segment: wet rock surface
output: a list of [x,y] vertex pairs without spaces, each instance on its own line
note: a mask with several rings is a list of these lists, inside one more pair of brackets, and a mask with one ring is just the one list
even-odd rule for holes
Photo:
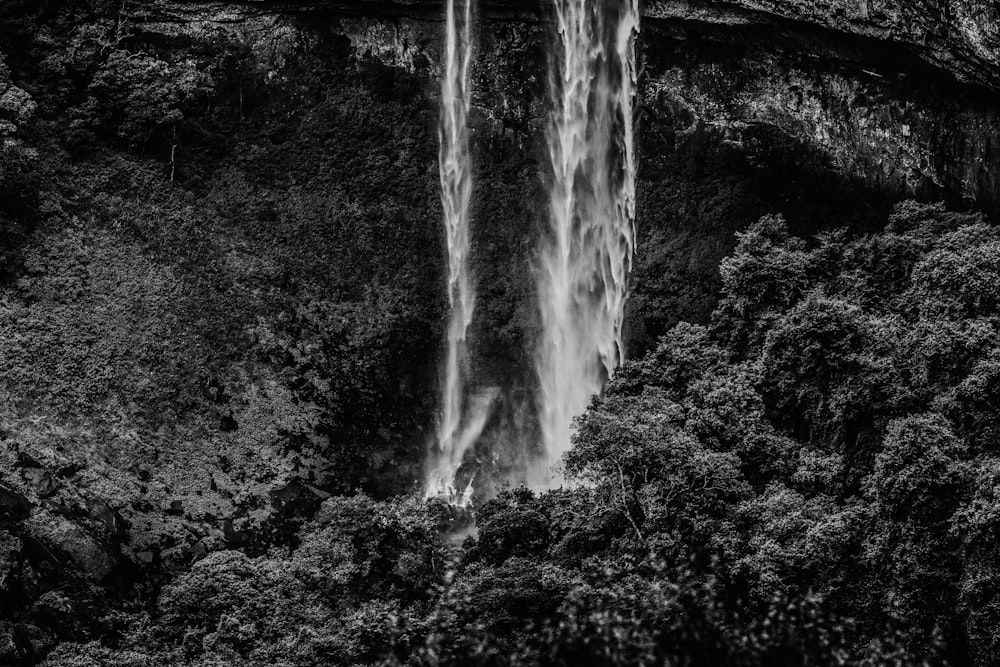
[[[890,196],[942,197],[1000,212],[1000,160],[991,139],[1000,127],[995,94],[1000,90],[1000,8],[986,0],[909,1],[895,0],[780,1],[774,0],[651,0],[642,7],[646,20],[640,40],[645,66],[644,112],[652,125],[671,124],[670,132],[682,139],[697,124],[730,144],[753,143],[751,136],[764,125],[819,152],[833,170]],[[142,25],[149,39],[196,37],[217,30],[234,32],[253,43],[260,57],[280,73],[284,53],[310,41],[310,32],[332,29],[348,37],[355,52],[374,56],[389,65],[413,69],[427,62],[433,75],[438,59],[441,2],[368,0],[317,2],[148,2]],[[479,3],[482,54],[476,65],[496,77],[477,90],[477,103],[486,118],[504,116],[501,107],[531,100],[512,100],[509,89],[518,54],[488,53],[496,37],[489,23],[530,41],[544,40],[548,4],[537,0],[493,1]],[[544,84],[543,62],[532,62],[534,83],[528,81],[527,97],[538,97]],[[493,86],[509,88],[500,99],[489,93]]]
[[[869,39],[904,48],[928,63],[951,72],[959,79],[996,88],[1000,83],[1000,7],[987,0],[647,0],[641,10],[648,20],[718,27],[765,27],[772,31],[813,30],[818,42],[855,37]],[[242,3],[173,1],[148,2],[149,15],[175,19],[240,21],[251,15],[274,13],[318,12],[369,17],[439,19],[444,4],[439,0],[246,0]],[[481,0],[476,7],[483,18],[529,21],[545,19],[550,11],[545,0]],[[814,31],[828,31],[825,36]]]

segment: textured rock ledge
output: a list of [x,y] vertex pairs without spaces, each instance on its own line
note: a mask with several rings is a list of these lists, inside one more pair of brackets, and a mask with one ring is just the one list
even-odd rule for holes
[[[849,37],[872,39],[907,50],[927,63],[948,71],[961,80],[1000,90],[1000,5],[990,0],[647,0],[643,5],[644,15],[652,19],[724,26],[757,26],[779,31],[794,27],[800,30],[821,30]],[[157,0],[148,4],[149,11],[163,19],[176,20],[209,12],[219,21],[239,20],[247,14],[319,11],[369,17],[437,18],[441,13],[442,0],[244,0],[240,2],[187,2],[183,0]],[[539,20],[547,14],[547,3],[539,0],[483,0],[476,5],[481,17],[523,20]]]
[[[913,195],[964,201],[1000,213],[1000,157],[992,147],[1000,129],[997,96],[1000,86],[1000,8],[987,0],[649,0],[643,5],[647,20],[640,43],[646,59],[645,107],[681,141],[697,127],[748,151],[764,126],[826,156],[832,169],[893,197]],[[142,29],[154,40],[176,36],[210,40],[214,30],[234,32],[250,43],[269,76],[281,77],[283,54],[309,41],[309,32],[331,30],[349,38],[355,53],[372,55],[388,65],[413,70],[417,63],[429,64],[433,73],[438,58],[441,0],[245,0],[241,2],[158,0],[146,4]],[[482,29],[476,104],[496,132],[513,125],[538,127],[542,108],[537,104],[545,66],[537,59],[507,67],[520,58],[512,44],[543,40],[538,24],[549,10],[545,0],[482,0],[476,5]],[[492,39],[500,21],[513,42]]]
[[719,0],[712,2],[681,0],[652,0],[646,4],[646,15],[653,18],[722,25],[761,25],[780,30],[793,26],[817,28],[856,37],[866,38],[905,48],[928,63],[952,73],[961,80],[1000,89],[1000,5],[988,0]]

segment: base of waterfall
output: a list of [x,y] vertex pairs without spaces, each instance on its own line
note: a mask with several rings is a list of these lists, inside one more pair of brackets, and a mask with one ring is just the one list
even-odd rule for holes
[[499,392],[498,388],[490,387],[476,392],[466,407],[464,423],[438,433],[437,440],[431,447],[424,487],[425,499],[438,498],[458,507],[471,507],[475,490],[473,484],[479,472],[464,473],[469,466],[468,455],[472,453],[490,418]]
[[473,495],[475,490],[473,485],[474,477],[463,487],[456,486],[445,478],[439,471],[433,471],[424,492],[424,500],[439,500],[451,506],[462,508],[471,508],[473,504]]

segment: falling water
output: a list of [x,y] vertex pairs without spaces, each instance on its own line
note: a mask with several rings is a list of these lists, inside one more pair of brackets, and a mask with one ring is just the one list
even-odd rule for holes
[[638,0],[554,0],[557,31],[551,54],[550,93],[551,114],[546,132],[553,177],[550,193],[550,233],[541,251],[538,275],[538,295],[543,329],[536,354],[536,367],[540,388],[538,407],[545,455],[535,475],[535,485],[552,486],[561,480],[552,467],[569,448],[574,417],[581,414],[623,358],[622,325],[634,244],[636,154],[634,147],[633,112],[637,80],[635,42],[639,27]]
[[447,1],[445,60],[441,91],[440,154],[440,183],[449,258],[448,294],[450,309],[440,416],[435,443],[430,452],[425,490],[427,497],[441,497],[454,504],[467,506],[471,498],[473,478],[458,483],[459,472],[466,454],[480,435],[487,420],[493,395],[489,390],[469,398],[468,385],[467,333],[473,317],[475,297],[469,273],[469,207],[472,189],[471,165],[467,119],[470,107],[471,0],[466,0],[460,27],[454,0]]

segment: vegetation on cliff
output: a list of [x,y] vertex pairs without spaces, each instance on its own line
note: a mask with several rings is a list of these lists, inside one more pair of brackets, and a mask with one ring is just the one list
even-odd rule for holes
[[949,213],[943,207],[905,203],[894,210],[884,231],[863,237],[830,231],[809,244],[789,235],[780,217],[765,217],[741,235],[737,249],[722,265],[723,297],[709,326],[678,323],[646,357],[627,363],[581,421],[565,470],[584,485],[538,495],[524,489],[506,491],[477,510],[477,534],[450,548],[442,538],[453,528],[447,508],[404,498],[379,503],[364,496],[330,498],[300,531],[295,544],[255,556],[236,550],[208,554],[167,584],[149,608],[105,616],[103,640],[58,646],[48,664],[544,664],[910,664],[924,661],[990,665],[996,653],[996,577],[994,572],[997,460],[994,449],[1000,304],[1000,232],[975,215]]
[[[634,356],[583,418],[566,469],[584,485],[544,494],[510,489],[477,509],[477,533],[459,545],[465,518],[410,497],[435,407],[433,387],[444,297],[437,184],[436,103],[428,85],[430,64],[416,56],[408,70],[357,50],[343,33],[301,18],[260,24],[258,32],[211,20],[176,32],[144,22],[151,3],[10,1],[0,7],[0,548],[0,664],[100,665],[337,664],[748,664],[915,663],[992,664],[997,654],[998,392],[1000,388],[1000,234],[977,216],[907,202],[885,218],[885,199],[837,176],[793,139],[765,126],[745,129],[746,146],[719,140],[679,108],[644,110],[640,248],[631,314]],[[500,259],[480,266],[483,344],[476,361],[509,384],[525,383],[518,355],[534,326],[527,273],[533,229],[544,209],[534,157],[531,74],[538,67],[538,43],[506,26],[482,38],[500,69],[479,82],[497,118],[477,117],[479,254]],[[813,231],[851,223],[804,242]]]
[[145,607],[177,569],[228,546],[256,556],[277,545],[298,544],[298,530],[328,496],[363,489],[380,496],[410,489],[417,477],[433,406],[432,386],[441,308],[436,163],[435,113],[418,76],[352,57],[344,38],[334,35],[288,55],[281,78],[269,77],[269,63],[221,27],[199,40],[159,43],[141,31],[118,3],[78,3],[72,8],[13,2],[0,7],[0,31],[5,59],[0,66],[0,630],[0,664],[35,663],[60,640],[98,636],[120,624],[94,626],[112,608],[127,614]]

